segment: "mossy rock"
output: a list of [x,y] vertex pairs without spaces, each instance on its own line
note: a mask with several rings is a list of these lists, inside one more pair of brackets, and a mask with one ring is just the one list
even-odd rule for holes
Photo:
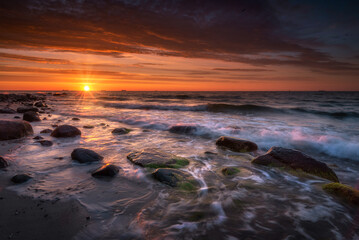
[[296,150],[279,147],[272,147],[267,153],[256,158],[251,161],[253,164],[257,164],[272,167],[277,167],[292,171],[303,171],[303,172],[327,179],[334,182],[339,182],[338,178],[334,171],[328,167],[325,163],[318,161],[307,155],[301,152]]
[[238,168],[234,167],[224,167],[226,168],[222,168],[221,171],[224,176],[231,176],[235,175],[241,171]]
[[346,185],[338,183],[330,183],[322,186],[322,189],[328,193],[336,196],[351,204],[353,204],[357,206],[359,206],[359,190],[358,190]]
[[186,172],[177,169],[165,168],[159,168],[152,173],[152,176],[157,180],[169,186],[177,188],[181,190],[190,192],[195,191],[201,186],[199,184],[192,175]]
[[150,168],[181,168],[189,164],[190,163],[188,159],[178,156],[174,155],[170,153],[164,152],[158,149],[157,149],[148,148],[141,151],[136,151],[131,153],[127,156],[128,160],[129,160],[133,163],[140,166]]

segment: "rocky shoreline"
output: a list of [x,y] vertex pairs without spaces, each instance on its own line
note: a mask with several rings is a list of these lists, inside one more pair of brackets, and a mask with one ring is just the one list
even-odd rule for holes
[[[349,186],[339,183],[340,181],[334,170],[325,163],[317,160],[297,150],[274,146],[262,155],[258,150],[258,145],[250,140],[235,138],[227,136],[222,136],[212,143],[217,146],[218,151],[242,153],[246,153],[252,156],[251,164],[265,171],[272,168],[277,168],[290,174],[313,178],[319,178],[330,183],[322,184],[323,191],[336,197],[340,202],[359,207],[359,191]],[[6,114],[7,118],[0,120],[0,141],[8,141],[32,136],[34,132],[30,122],[45,121],[50,117],[54,109],[46,104],[46,95],[20,94],[0,94],[1,109],[0,114]],[[190,174],[183,170],[193,163],[190,159],[154,148],[145,148],[143,149],[135,149],[127,155],[128,161],[142,168],[149,173],[148,177],[160,182],[167,186],[187,193],[196,192],[201,188],[201,184]],[[94,162],[105,162],[102,166],[90,173],[94,178],[105,179],[115,178],[121,171],[121,167],[106,163],[104,157],[97,153],[97,149],[75,148],[71,154],[71,159],[81,164],[90,164]],[[49,123],[48,129],[42,129],[41,134],[50,134],[50,138],[81,138],[83,132],[78,128],[68,124],[53,124]],[[190,135],[197,130],[195,126],[179,125],[168,129],[169,133]],[[6,176],[8,181],[4,186],[9,186],[10,179],[14,184],[21,184],[32,179],[26,172],[13,176]],[[225,177],[232,177],[240,173],[240,169],[233,167],[225,167],[217,170]],[[117,135],[131,135],[132,129],[123,128],[108,129],[110,133]],[[86,224],[83,217],[86,213],[80,209],[81,214],[73,213],[73,218],[80,218],[76,230],[73,234]],[[4,172],[10,164],[6,158],[6,152],[2,152],[3,156],[0,156],[0,171]],[[51,140],[43,140],[42,136],[37,136],[33,139],[42,146],[51,148],[53,144]],[[3,189],[0,193],[4,195],[3,199],[10,201],[17,197]],[[18,203],[13,203],[13,207],[18,208],[20,204],[28,205],[33,203],[24,202],[18,198]],[[64,203],[63,208],[73,207],[75,203]],[[14,115],[23,119],[17,120],[9,118]],[[85,125],[84,128],[91,129],[93,125]],[[9,229],[3,234],[13,234]],[[72,121],[80,121],[80,118],[73,118]],[[69,219],[67,224],[71,225],[73,220]],[[6,220],[2,219],[0,223],[2,226]],[[82,208],[76,204],[76,208]],[[59,224],[55,220],[54,224]],[[215,155],[218,153],[209,153]]]

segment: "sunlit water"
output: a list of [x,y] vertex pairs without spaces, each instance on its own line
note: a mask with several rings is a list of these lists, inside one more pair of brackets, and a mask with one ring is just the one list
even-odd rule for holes
[[[92,218],[90,225],[78,235],[77,239],[142,239],[335,239],[358,238],[358,214],[353,207],[342,203],[322,191],[321,186],[326,179],[297,177],[276,169],[254,166],[249,161],[254,157],[249,154],[237,154],[216,149],[215,140],[222,135],[244,138],[256,142],[261,150],[256,154],[261,154],[273,146],[279,146],[298,149],[331,166],[342,182],[355,187],[358,179],[359,161],[359,93],[295,92],[151,92],[99,92],[82,94],[70,93],[66,96],[49,96],[47,101],[55,110],[50,117],[44,114],[48,120],[33,124],[35,135],[54,124],[69,124],[79,127],[82,132],[81,138],[65,139],[55,139],[46,134],[40,135],[54,142],[53,147],[43,147],[30,138],[22,140],[23,144],[5,157],[13,162],[8,171],[29,173],[35,178],[26,184],[10,187],[20,193],[50,199],[76,197],[90,211]],[[154,147],[191,159],[191,164],[184,169],[196,177],[202,188],[196,193],[186,193],[173,189],[152,179],[149,171],[133,165],[125,158],[130,151]],[[95,179],[89,173],[104,163],[80,164],[72,161],[70,155],[77,146],[92,149],[104,156],[105,163],[112,163],[121,167],[120,174],[111,180]],[[167,131],[172,125],[190,125],[197,126],[198,131],[191,135],[174,134]],[[240,173],[232,178],[224,177],[219,171],[224,166],[235,166],[240,168]],[[126,127],[134,130],[126,135],[114,135],[110,132],[116,127]],[[84,129],[83,125],[93,125],[94,129]],[[72,121],[72,117],[79,117],[81,121]],[[205,154],[206,150],[217,154]]]

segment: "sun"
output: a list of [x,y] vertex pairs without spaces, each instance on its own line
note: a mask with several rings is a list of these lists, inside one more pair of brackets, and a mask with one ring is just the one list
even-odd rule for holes
[[84,85],[84,91],[90,91],[90,87],[86,85],[85,87]]

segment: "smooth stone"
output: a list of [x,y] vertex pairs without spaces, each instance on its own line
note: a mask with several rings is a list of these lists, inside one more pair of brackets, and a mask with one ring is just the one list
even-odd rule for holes
[[41,120],[39,116],[36,112],[32,111],[27,111],[29,112],[25,112],[23,116],[23,120],[30,122],[38,121],[42,121]]
[[13,114],[18,113],[14,110],[9,108],[3,108],[1,109],[0,110],[0,114]]
[[76,150],[75,148],[71,154],[72,159],[77,161],[81,163],[86,163],[91,162],[100,161],[104,158],[102,156],[92,150],[88,149],[81,148],[77,148]]
[[322,186],[322,189],[328,193],[338,197],[351,204],[353,204],[357,206],[359,206],[359,190],[358,190],[346,185],[338,183],[330,183]]
[[76,117],[72,118],[73,121],[80,121],[80,119]]
[[192,134],[196,132],[197,131],[197,127],[193,126],[187,126],[179,125],[177,126],[172,126],[169,130],[169,132],[179,134]]
[[143,167],[156,168],[180,168],[185,166],[189,164],[189,160],[185,158],[177,156],[173,154],[161,151],[162,150],[151,148],[147,148],[143,150],[131,152],[127,157],[131,162],[135,164]]
[[318,161],[307,155],[301,152],[296,150],[279,147],[272,147],[267,153],[256,158],[252,160],[252,163],[257,164],[274,167],[282,167],[289,168],[295,170],[300,170],[307,173],[323,178],[327,179],[334,182],[339,182],[338,178],[334,171],[328,167],[325,163]]
[[25,121],[21,120],[0,120],[0,140],[8,140],[21,138],[29,135],[33,134],[33,130],[31,124]]
[[116,166],[111,164],[112,165],[105,165],[95,170],[91,175],[94,177],[114,177],[119,171],[119,167]]
[[36,136],[32,139],[39,140],[43,139],[44,138],[40,136]]
[[131,131],[132,131],[131,129],[123,128],[114,128],[116,129],[112,130],[112,133],[115,134],[120,134],[118,135],[123,134],[127,134]]
[[20,174],[13,176],[11,179],[11,181],[17,184],[23,183],[31,179],[33,177],[28,176],[30,175],[24,174]]
[[53,142],[52,142],[48,140],[41,140],[36,142],[40,143],[43,147],[44,146],[49,147],[53,145]]
[[3,168],[7,168],[5,167],[9,166],[8,162],[2,157],[0,155],[0,169]]
[[82,127],[86,129],[91,129],[95,127],[91,125],[86,125]]
[[258,148],[257,144],[256,144],[253,142],[243,139],[236,138],[223,136],[216,140],[216,145],[220,147],[226,148],[232,151],[237,152],[252,152],[257,150]]
[[69,125],[60,125],[62,126],[58,126],[56,129],[55,128],[51,134],[52,137],[60,138],[64,138],[71,137],[79,136],[81,135],[81,131],[77,128],[73,126]]
[[48,133],[52,133],[54,131],[51,129],[43,129],[45,130],[40,131],[40,133],[44,133],[44,134]]
[[30,111],[37,112],[39,111],[38,108],[30,106],[26,107],[18,107],[17,110],[18,113],[24,113]]
[[199,188],[199,184],[198,183],[192,175],[186,172],[177,169],[161,168],[160,169],[156,169],[152,174],[153,177],[157,180],[163,183],[172,187],[176,187],[187,191],[193,191]]

